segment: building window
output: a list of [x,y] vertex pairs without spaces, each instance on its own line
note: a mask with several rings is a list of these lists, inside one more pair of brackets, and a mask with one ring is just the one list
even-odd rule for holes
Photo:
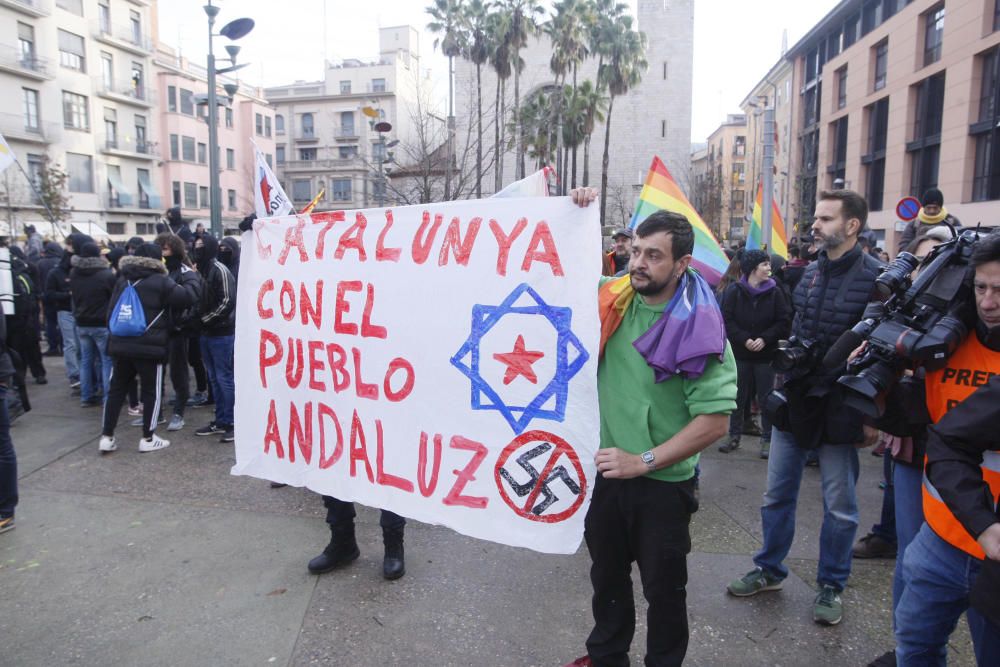
[[286,159],[285,146],[276,146],[275,158],[278,165],[281,165],[285,163]]
[[103,0],[98,4],[99,14],[99,28],[102,34],[111,34],[111,28],[110,7],[107,0]]
[[182,114],[193,116],[195,115],[194,104],[194,100],[193,91],[181,88],[180,91],[180,110]]
[[207,209],[211,209],[211,204],[209,196],[209,188],[206,186],[200,186],[199,188],[200,208]]
[[937,62],[941,57],[942,46],[945,15],[945,6],[941,4],[933,8],[924,15],[925,27],[924,35],[925,39],[924,46],[924,57],[923,62],[924,66]]
[[845,116],[830,124],[831,135],[832,157],[831,163],[827,170],[831,177],[831,183],[844,180],[846,171],[846,161],[848,134],[848,117]]
[[349,159],[357,157],[358,153],[358,146],[342,146],[338,147],[338,157],[341,159]]
[[197,159],[198,163],[202,164],[206,164],[207,160],[207,144],[198,141],[197,146]]
[[271,137],[272,135],[271,116],[264,116],[264,136]]
[[150,153],[150,147],[147,141],[147,137],[146,120],[144,116],[138,114],[134,116],[135,142],[136,151],[140,153],[146,154]]
[[861,28],[861,35],[866,35],[882,23],[882,8],[883,0],[870,0],[862,7]]
[[858,31],[860,20],[860,16],[856,14],[845,20],[843,32],[843,49],[846,49],[853,45],[857,40],[859,36]]
[[994,12],[993,31],[1000,30],[1000,0],[996,0]]
[[347,80],[348,81],[340,81],[339,85],[341,94],[351,94],[351,81]]
[[919,197],[928,189],[937,186],[945,83],[945,73],[942,72],[923,81],[917,85],[917,102],[914,127],[913,140],[906,145],[910,160],[911,171],[910,194]]
[[309,161],[316,160],[317,152],[315,148],[302,148],[299,152],[299,159],[305,161]]
[[124,236],[126,233],[126,223],[122,222],[105,222],[105,228],[109,235]]
[[668,63],[667,61],[663,61],[662,66],[662,76],[663,80],[667,80],[668,78]]
[[866,194],[870,210],[875,211],[882,210],[884,193],[886,142],[889,112],[889,98],[885,98],[865,108],[868,120],[868,153],[862,157],[863,164],[867,165]]
[[168,112],[177,112],[177,90],[176,86],[168,86],[168,93],[167,97],[168,101]]
[[68,180],[68,188],[70,192],[83,193],[94,193],[93,178],[93,161],[92,156],[67,152],[66,157]]
[[272,154],[266,152],[265,157],[265,161],[268,166],[273,168]]
[[38,91],[24,87],[22,90],[23,103],[24,123],[25,130],[36,132],[40,129],[39,118],[39,95]]
[[838,93],[837,98],[837,109],[841,109],[845,107],[847,102],[847,79],[848,71],[846,65],[837,70],[836,74],[837,82],[837,89]]
[[141,18],[140,13],[134,10],[130,10],[130,25],[132,42],[137,45],[143,45],[144,41],[142,31]]
[[176,134],[169,134],[169,152],[171,160],[179,160],[179,136]]
[[[151,208],[151,202],[148,190],[150,183],[150,172],[146,169],[139,168],[137,171],[137,182],[138,200],[139,208],[146,209]],[[159,206],[159,201],[156,205]]]
[[89,120],[88,97],[65,91],[63,91],[63,104],[64,126],[71,129],[89,130]]
[[972,201],[983,201],[1000,199],[1000,46],[980,56],[982,71],[982,80],[978,122],[972,126],[971,133],[975,140],[976,148]]
[[284,135],[285,133],[284,116],[280,114],[276,114],[274,123],[275,127],[275,135]]
[[810,85],[802,95],[803,107],[803,117],[804,127],[810,127],[819,121],[819,110],[821,91],[819,85]]
[[234,116],[232,108],[225,108],[225,124],[226,128],[233,128],[234,124]]
[[194,209],[198,209],[198,186],[194,183],[184,182],[184,208]]
[[742,188],[746,182],[746,165],[741,162],[732,164],[732,186],[738,188]]
[[292,197],[294,201],[302,202],[303,201],[311,201],[311,181],[307,179],[295,179],[292,183],[293,188]]
[[334,201],[351,201],[352,197],[352,188],[351,179],[332,179],[332,197]]
[[144,84],[144,69],[142,64],[137,62],[132,63],[130,84],[132,96],[140,100],[146,100]]
[[303,138],[314,138],[314,118],[312,113],[303,113],[300,118],[301,136]]
[[172,181],[172,206],[180,206],[182,202],[181,199],[181,183],[177,181]]
[[60,56],[60,64],[64,67],[82,72],[86,72],[86,63],[84,37],[59,29],[58,31],[58,44]]
[[733,157],[745,157],[746,153],[746,137],[743,135],[739,135],[735,137],[733,148]]
[[82,0],[56,0],[56,6],[60,8],[80,16],[83,16],[83,5]]
[[258,136],[263,135],[263,116],[258,112],[255,116],[255,131]]
[[236,191],[233,189],[227,189],[227,202],[229,210],[236,210]]
[[105,52],[101,52],[101,83],[105,91],[114,91],[114,73],[113,58],[112,54]]
[[882,89],[886,86],[887,72],[888,40],[886,39],[877,44],[873,49],[874,53],[874,75],[873,90],[877,91]]
[[226,148],[226,168],[231,170],[235,170],[235,153],[234,149],[230,149]]
[[383,78],[376,78],[372,80],[372,91],[377,93],[386,91],[386,80]]
[[192,137],[182,136],[182,158],[184,161],[193,162],[195,161],[195,139]]
[[341,136],[356,136],[354,120],[354,112],[346,111],[340,113]]
[[38,69],[38,64],[36,58],[34,27],[28,24],[18,22],[18,56],[21,67],[33,70]]
[[117,148],[117,114],[115,109],[105,107],[104,112],[105,138],[107,148],[112,149]]

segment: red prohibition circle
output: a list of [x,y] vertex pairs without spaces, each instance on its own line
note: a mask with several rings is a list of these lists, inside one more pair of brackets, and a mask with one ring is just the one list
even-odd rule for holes
[[[551,433],[539,430],[533,430],[521,434],[508,444],[498,456],[494,471],[495,481],[503,500],[518,516],[533,521],[544,523],[558,523],[571,517],[582,505],[587,493],[587,480],[578,456],[573,448],[563,439]],[[539,484],[529,495],[523,506],[518,506],[507,492],[500,471],[512,454],[527,443],[534,441],[542,441],[549,442],[555,446],[539,477]],[[576,471],[579,480],[580,492],[571,506],[561,512],[549,515],[536,515],[530,511],[534,505],[542,482],[563,454],[567,457]]]

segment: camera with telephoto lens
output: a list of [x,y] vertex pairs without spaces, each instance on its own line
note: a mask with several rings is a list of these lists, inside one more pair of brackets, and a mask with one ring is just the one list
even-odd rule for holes
[[[972,283],[971,253],[978,236],[977,231],[969,230],[957,235],[952,227],[953,239],[934,248],[922,262],[910,253],[902,253],[876,278],[873,297],[861,321],[834,344],[824,361],[824,367],[833,368],[843,363],[849,353],[863,342],[868,342],[865,351],[848,364],[848,373],[839,378],[846,404],[874,418],[884,414],[886,395],[905,369],[922,366],[928,370],[941,369],[974,324],[975,312]],[[915,279],[910,278],[919,265],[923,267]]]
[[800,338],[794,335],[785,340],[779,340],[773,358],[772,365],[777,371],[787,374],[794,375],[809,371],[819,362],[818,346],[814,340]]

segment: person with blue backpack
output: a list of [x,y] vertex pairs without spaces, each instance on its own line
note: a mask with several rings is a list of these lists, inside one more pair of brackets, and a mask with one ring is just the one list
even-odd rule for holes
[[115,430],[130,385],[138,375],[143,408],[142,437],[139,444],[139,452],[157,451],[170,445],[169,441],[159,437],[154,431],[161,408],[164,365],[167,358],[170,327],[170,310],[191,307],[198,299],[197,277],[181,274],[179,284],[168,277],[160,246],[148,242],[137,248],[134,255],[123,257],[119,262],[120,275],[110,302],[112,306],[108,317],[109,350],[114,361],[109,392],[104,410],[102,435],[99,444],[99,452],[106,453],[117,449]]

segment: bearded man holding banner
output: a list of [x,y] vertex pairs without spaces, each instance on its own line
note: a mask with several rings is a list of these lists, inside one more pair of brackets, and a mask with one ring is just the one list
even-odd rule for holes
[[[632,561],[637,562],[648,606],[646,665],[682,665],[689,636],[686,606],[686,557],[691,548],[689,522],[698,505],[694,492],[694,473],[699,453],[727,433],[729,414],[736,408],[737,382],[736,365],[713,292],[703,278],[689,267],[694,244],[693,227],[683,215],[658,210],[636,227],[627,276],[602,279],[598,299],[601,322],[601,357],[598,368],[598,389],[601,417],[600,449],[596,456],[598,476],[585,524],[585,537],[592,560],[594,628],[586,642],[588,654],[570,664],[582,666],[622,666],[630,664],[628,654],[635,627],[635,610],[630,573]],[[597,199],[597,190],[583,187],[569,193],[575,203],[584,208]]]

